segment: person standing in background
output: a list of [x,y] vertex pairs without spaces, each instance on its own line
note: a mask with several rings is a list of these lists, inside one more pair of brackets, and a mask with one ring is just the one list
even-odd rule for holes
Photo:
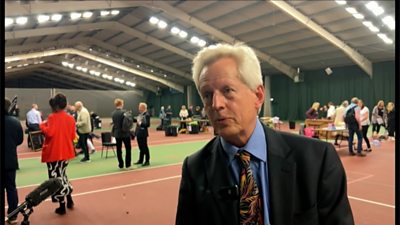
[[142,164],[142,166],[149,166],[150,164],[150,154],[147,141],[149,135],[148,132],[148,127],[150,127],[150,116],[148,112],[147,111],[147,104],[142,102],[140,102],[138,107],[139,113],[135,121],[137,124],[135,132],[139,149],[140,153],[138,161],[134,164],[137,164],[135,165]]
[[83,105],[84,104],[80,101],[75,102],[75,106],[77,113],[77,118],[76,125],[79,138],[78,142],[84,154],[84,158],[81,159],[81,162],[90,162],[90,158],[88,150],[87,143],[88,136],[91,131],[91,119],[90,115],[88,111]]
[[319,108],[320,104],[319,102],[314,102],[311,107],[311,108],[308,109],[305,114],[306,114],[306,119],[318,119],[319,114],[318,113]]
[[[26,114],[26,124],[29,132],[38,131],[40,130],[39,125],[42,121],[41,113],[38,110],[38,105],[34,103],[32,106],[31,110]],[[28,139],[27,144],[28,142],[28,147],[32,147],[32,144],[30,139],[30,135],[28,135]]]
[[360,108],[360,120],[362,128],[362,134],[363,138],[367,145],[367,149],[364,151],[370,152],[372,151],[370,143],[368,138],[367,135],[370,124],[369,114],[369,110],[368,107],[365,106],[363,101],[360,98],[359,101],[358,105]]
[[[5,114],[4,121],[4,130],[7,132],[4,132],[4,178],[3,178],[5,190],[6,190],[8,207],[7,212],[8,214],[14,211],[18,206],[18,194],[16,186],[16,171],[18,167],[17,146],[23,143],[23,130],[21,125],[19,121],[13,116],[9,114],[9,109],[12,102],[7,98],[5,98],[4,113]],[[13,217],[8,219],[9,224],[17,224],[17,214]]]
[[386,110],[387,108],[387,118],[386,122],[388,133],[389,140],[395,141],[395,106],[393,102],[389,102],[387,105]]
[[[358,101],[359,101],[357,97],[353,97],[351,100],[351,104],[347,107],[344,113],[345,116],[349,110],[354,110],[354,119],[349,123],[346,122],[347,128],[349,130],[348,145],[349,151],[349,155],[352,156],[356,155],[359,156],[363,157],[367,156],[362,152],[362,131],[360,113],[360,108],[358,105]],[[354,134],[358,135],[357,136],[357,155],[353,150],[353,142]]]
[[122,155],[122,143],[124,143],[125,149],[125,165],[126,169],[131,167],[131,143],[130,132],[128,131],[123,131],[122,127],[123,125],[124,113],[127,111],[123,109],[124,103],[125,102],[121,99],[118,98],[114,100],[114,104],[116,108],[112,113],[112,124],[113,122],[112,132],[113,138],[114,136],[116,140],[117,156],[118,162],[118,166],[121,170],[124,166],[124,161]]
[[383,100],[379,100],[377,104],[373,109],[372,111],[372,115],[371,119],[372,124],[373,138],[377,138],[379,134],[381,126],[385,124],[387,114]]
[[62,188],[52,196],[52,200],[58,202],[59,206],[55,211],[56,214],[62,215],[66,213],[65,200],[65,196],[67,199],[67,208],[72,209],[74,205],[71,194],[73,190],[73,188],[67,177],[67,168],[70,160],[75,158],[75,152],[73,144],[73,141],[75,137],[75,122],[72,116],[68,115],[65,109],[67,105],[67,100],[65,94],[59,93],[48,101],[53,112],[48,116],[47,120],[40,124],[41,129],[46,138],[42,150],[42,162],[46,163],[48,171],[49,178],[59,178],[62,182]]
[[336,113],[335,107],[333,102],[328,102],[327,117],[327,119],[332,120],[336,119],[335,118],[335,111]]

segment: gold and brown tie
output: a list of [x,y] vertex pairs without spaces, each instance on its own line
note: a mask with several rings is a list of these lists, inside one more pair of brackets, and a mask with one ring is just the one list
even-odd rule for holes
[[250,161],[251,155],[246,151],[241,151],[236,154],[240,160],[241,164],[240,182],[240,225],[263,225],[262,207],[262,203],[259,191],[252,172],[250,166]]

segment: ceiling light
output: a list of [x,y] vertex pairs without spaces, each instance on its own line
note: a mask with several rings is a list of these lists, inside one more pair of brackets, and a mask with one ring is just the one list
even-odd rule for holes
[[336,0],[336,3],[340,5],[344,5],[348,3],[347,2],[343,0]]
[[376,3],[378,2],[372,1],[369,2],[365,5],[368,9],[372,11],[374,8],[378,7],[380,6]]
[[357,19],[364,19],[364,15],[359,13],[355,13],[357,14],[351,14]]
[[94,70],[90,70],[89,72],[92,76],[93,74],[94,76],[95,72]]
[[41,64],[42,64],[45,62],[43,61],[38,62]]
[[200,47],[204,47],[206,45],[206,41],[203,40],[199,40],[198,44]]
[[164,74],[164,77],[167,77],[167,74]]
[[391,30],[395,30],[395,21],[392,16],[385,16],[382,20],[382,22],[388,26]]
[[19,17],[16,19],[16,23],[19,25],[23,25],[27,23],[28,19],[27,17]]
[[159,19],[155,17],[151,17],[149,20],[150,23],[153,24],[157,24],[159,21]]
[[18,68],[23,66],[21,65],[23,64],[18,64],[17,66]]
[[104,10],[100,12],[100,15],[103,16],[108,16],[110,13],[110,11],[109,11]]
[[70,16],[71,20],[75,20],[79,19],[82,15],[81,13],[73,12],[69,14],[71,15]]
[[344,8],[347,9],[345,10],[352,14],[354,14],[358,13],[356,9],[352,7],[348,7]]
[[68,67],[72,69],[74,68],[74,64],[73,63],[69,63],[71,64],[68,64]]
[[136,65],[137,68],[140,68],[140,65]]
[[166,28],[168,24],[164,21],[162,20],[161,19],[158,23],[158,27],[161,29],[162,29]]
[[66,67],[70,64],[68,62],[64,61],[63,60],[62,64],[65,68]]
[[375,33],[380,31],[379,28],[378,28],[374,26],[370,26],[369,28],[372,32],[376,32]]
[[182,38],[186,38],[188,34],[188,33],[182,30],[182,31],[179,32],[179,36]]
[[38,14],[37,19],[39,23],[43,23],[49,21],[50,20],[50,16],[46,15],[39,15]]
[[87,68],[83,67],[82,66],[82,71],[86,73],[88,70]]
[[12,69],[12,66],[8,66],[7,69]]
[[393,40],[389,38],[385,38],[387,39],[384,39],[384,42],[387,44],[393,44]]
[[82,69],[82,67],[80,66],[78,66],[77,65],[76,70],[81,71]]
[[380,33],[379,33],[376,35],[382,39],[386,39],[387,38],[386,34]]
[[171,31],[172,34],[178,34],[180,31],[180,29],[176,27],[172,27],[170,31]]
[[153,73],[155,71],[152,69],[149,71]]
[[5,27],[7,27],[13,24],[14,22],[15,21],[11,18],[7,18],[6,16],[5,21]]
[[102,74],[103,79],[104,78],[107,78],[108,76],[108,74]]
[[193,43],[196,44],[199,40],[199,38],[195,36],[194,36],[189,40]]
[[112,9],[111,14],[115,16],[116,15],[118,15],[120,11],[118,10],[113,10]]
[[375,16],[378,16],[384,13],[384,9],[381,7],[376,7],[378,8],[374,8],[372,11]]
[[101,73],[97,71],[95,71],[94,75],[96,76],[100,76]]
[[62,19],[63,15],[59,14],[54,14],[51,16],[51,20],[54,21],[60,21]]
[[137,84],[132,82],[131,85],[133,87],[137,86],[135,85]]
[[26,63],[24,64],[23,65],[23,66],[27,66],[30,65]]
[[363,24],[368,27],[370,27],[374,25],[369,21],[364,21]]
[[83,13],[82,16],[82,17],[87,19],[88,18],[92,17],[93,13],[89,11],[87,11]]

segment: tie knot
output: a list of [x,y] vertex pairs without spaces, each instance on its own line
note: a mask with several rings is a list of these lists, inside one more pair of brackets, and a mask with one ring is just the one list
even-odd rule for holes
[[242,163],[247,164],[249,164],[251,157],[250,153],[245,150],[240,150],[242,151],[238,151],[236,155],[237,155],[242,162]]

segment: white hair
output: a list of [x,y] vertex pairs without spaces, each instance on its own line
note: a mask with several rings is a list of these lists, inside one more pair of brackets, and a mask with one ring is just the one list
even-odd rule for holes
[[211,45],[205,48],[198,52],[196,56],[193,60],[193,64],[192,69],[193,77],[197,90],[199,90],[199,81],[200,75],[204,67],[208,66],[214,62],[218,59],[225,57],[231,57],[235,59],[237,63],[238,67],[239,79],[243,81],[251,90],[255,90],[258,86],[263,84],[262,75],[261,70],[260,63],[253,49],[243,43],[237,43],[232,45],[224,43],[220,43],[215,45]]

